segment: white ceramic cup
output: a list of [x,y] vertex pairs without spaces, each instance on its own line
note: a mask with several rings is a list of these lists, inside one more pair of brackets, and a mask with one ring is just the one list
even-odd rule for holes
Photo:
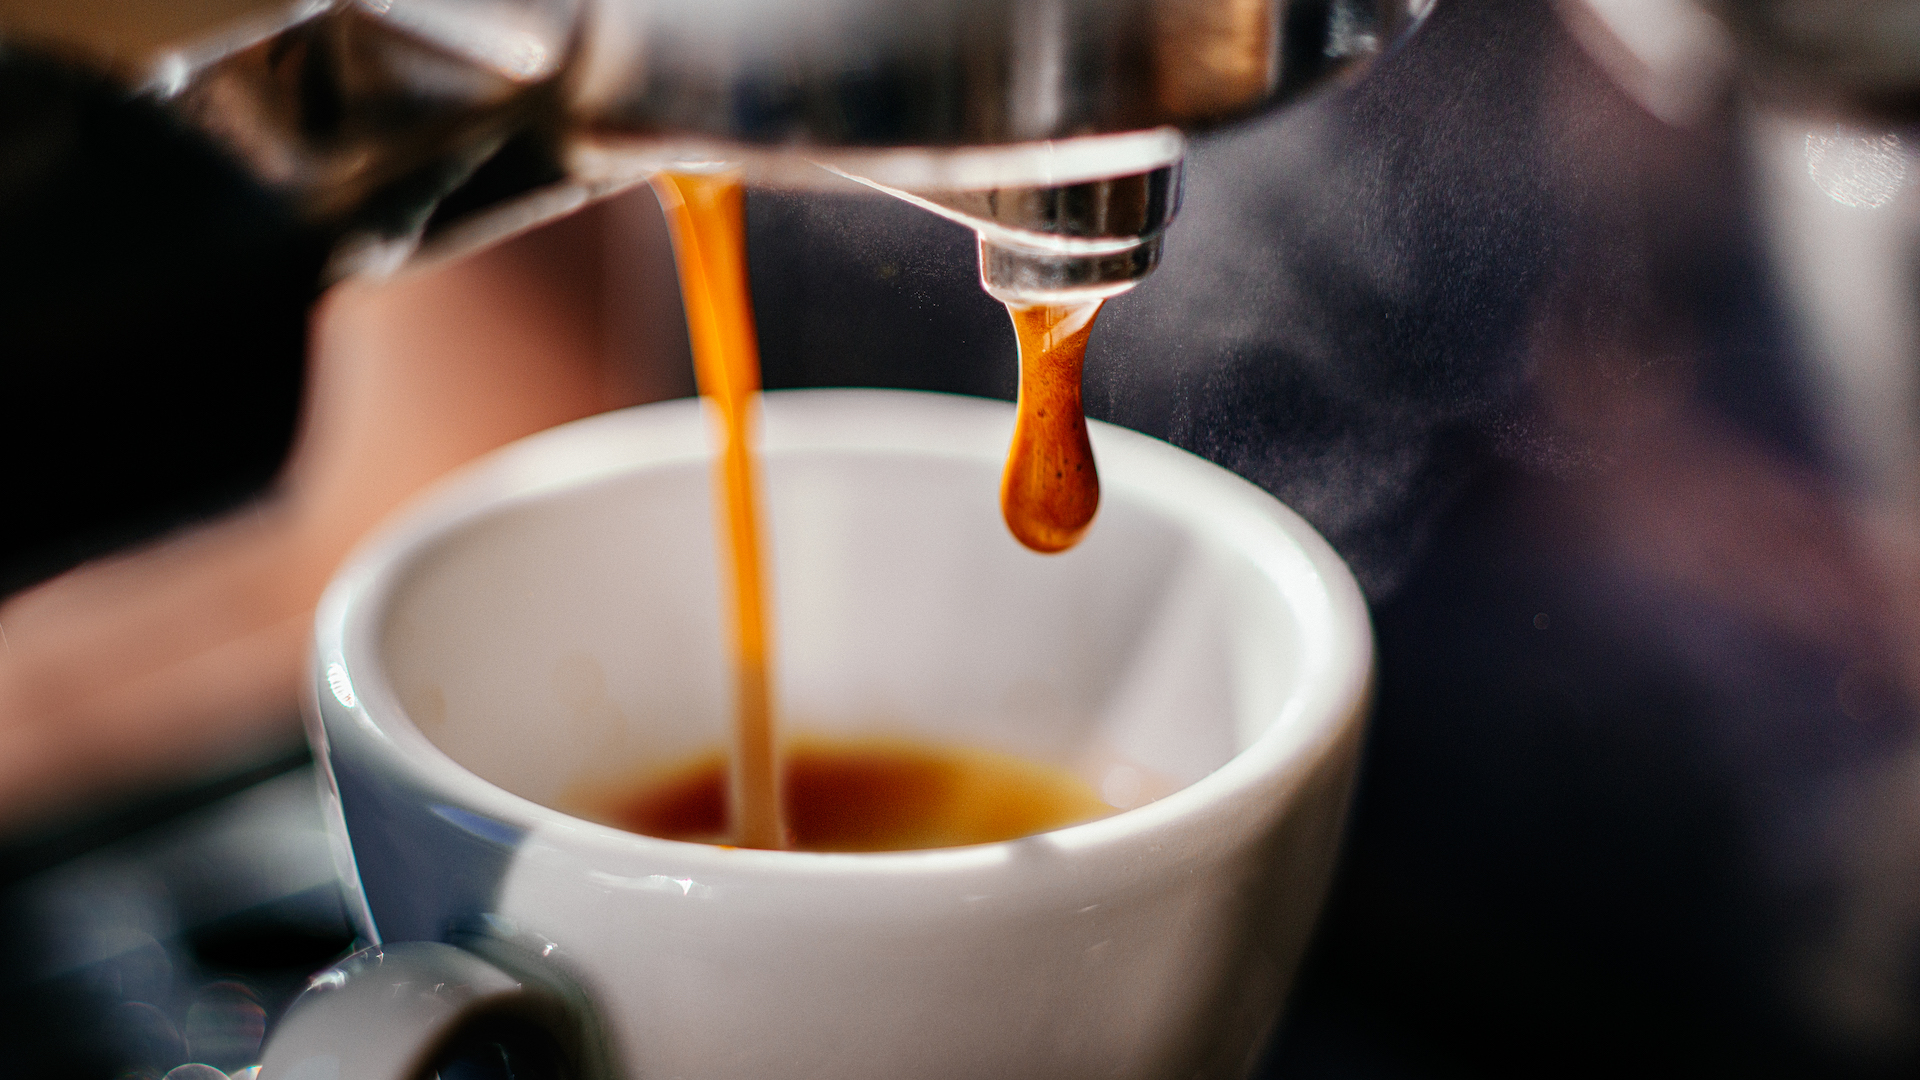
[[637,836],[554,810],[571,786],[649,761],[667,763],[724,743],[730,712],[706,425],[696,402],[648,406],[579,422],[514,444],[442,485],[364,549],[330,587],[317,618],[312,733],[358,932],[381,946],[316,980],[270,1042],[262,1077],[403,1077],[487,1003],[531,1001],[529,1016],[573,1015],[590,1047],[582,1071],[637,1078],[1146,1078],[1243,1075],[1277,1015],[1323,900],[1351,782],[1371,671],[1371,634],[1361,595],[1343,563],[1301,519],[1253,485],[1169,445],[1110,425],[1090,425],[1104,489],[1101,513],[1081,546],[1055,557],[1023,550],[998,520],[997,486],[1013,414],[1003,403],[895,391],[806,391],[767,395],[764,426],[780,714],[792,730],[881,731],[1006,751],[1070,767],[1122,805],[1164,783],[1175,791],[1105,818],[1002,844],[892,853],[832,854],[738,850]]

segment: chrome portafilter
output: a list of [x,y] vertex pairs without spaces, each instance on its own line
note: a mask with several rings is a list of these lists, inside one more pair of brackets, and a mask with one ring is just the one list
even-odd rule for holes
[[[677,164],[729,162],[760,183],[817,186],[826,167],[973,227],[980,234],[983,283],[1001,297],[1117,293],[1153,269],[1162,231],[1178,209],[1182,134],[1253,113],[1360,69],[1418,18],[1419,0],[1241,0],[443,0],[312,0],[284,6],[240,0],[150,0],[154,41],[117,42],[120,65],[226,145],[310,219],[340,236],[341,270],[384,269],[483,245]],[[87,43],[81,16],[43,12],[0,31]]]

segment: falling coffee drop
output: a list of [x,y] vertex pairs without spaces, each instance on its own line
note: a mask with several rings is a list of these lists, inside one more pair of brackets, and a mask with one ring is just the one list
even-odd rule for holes
[[1001,498],[1004,519],[1012,534],[1027,547],[1043,554],[1064,551],[1079,542],[1099,508],[1099,482],[1082,408],[1081,383],[1086,348],[1101,299],[1069,304],[1007,305],[1018,337],[1020,380],[1015,430],[1003,476]]

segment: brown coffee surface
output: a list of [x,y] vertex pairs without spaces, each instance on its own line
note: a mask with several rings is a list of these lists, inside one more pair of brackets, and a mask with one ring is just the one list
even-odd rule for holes
[[[824,852],[873,852],[961,846],[1013,839],[1114,813],[1081,778],[1063,769],[1021,757],[981,749],[896,738],[809,738],[794,742],[782,756],[787,848]],[[627,830],[661,838],[725,844],[732,834],[728,813],[726,753],[718,749],[673,768],[630,781],[586,787],[570,796],[564,809]]]
[[1087,343],[1102,301],[1098,299],[1063,305],[1008,305],[1018,340],[1020,372],[1016,425],[1003,476],[1001,498],[1004,521],[1015,537],[1029,549],[1054,554],[1078,544],[1093,519],[1099,504],[1099,482],[1082,406],[1082,374]]
[[759,362],[745,260],[744,191],[737,174],[664,174],[653,181],[672,236],[699,390],[720,420],[722,444],[714,481],[731,582],[735,706],[730,783],[723,786],[737,829],[732,842],[747,847],[780,848],[783,836],[771,670],[770,639],[760,522],[762,518],[753,422],[760,389]]

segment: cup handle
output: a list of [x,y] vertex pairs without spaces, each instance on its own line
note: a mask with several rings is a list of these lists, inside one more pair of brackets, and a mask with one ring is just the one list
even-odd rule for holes
[[559,971],[529,971],[529,965],[508,942],[464,941],[465,949],[437,942],[407,942],[364,948],[312,978],[277,1026],[266,1048],[256,1080],[418,1080],[469,1042],[547,1057],[560,1075],[577,1080],[607,1080],[615,1074],[585,994]]

